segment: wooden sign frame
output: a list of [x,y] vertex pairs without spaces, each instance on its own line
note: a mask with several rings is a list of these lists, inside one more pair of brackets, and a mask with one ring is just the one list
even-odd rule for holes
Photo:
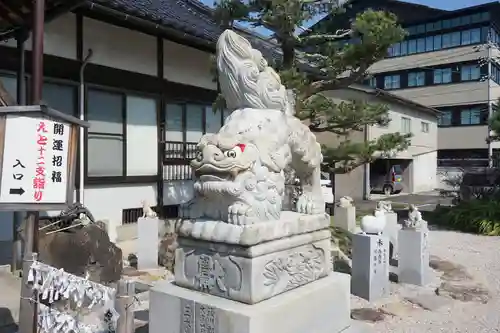
[[2,185],[1,183],[3,171],[3,165],[5,142],[6,124],[7,116],[11,115],[42,118],[53,121],[61,121],[70,124],[69,145],[67,159],[67,166],[66,203],[24,203],[0,202],[0,211],[40,211],[61,210],[66,209],[69,204],[73,203],[75,187],[76,165],[76,157],[78,148],[79,128],[82,127],[89,128],[89,123],[65,114],[51,108],[46,105],[38,105],[16,106],[0,106],[0,190]]

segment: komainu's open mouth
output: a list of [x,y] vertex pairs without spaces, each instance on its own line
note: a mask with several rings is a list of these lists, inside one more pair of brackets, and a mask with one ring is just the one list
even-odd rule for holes
[[196,172],[195,175],[202,181],[207,181],[205,182],[212,181],[226,181],[231,179],[231,175],[228,173],[215,173],[217,172],[209,173],[204,173]]

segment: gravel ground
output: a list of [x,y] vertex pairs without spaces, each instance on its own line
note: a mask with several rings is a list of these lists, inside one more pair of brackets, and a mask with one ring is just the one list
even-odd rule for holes
[[475,283],[481,283],[488,288],[491,294],[491,300],[486,304],[475,302],[463,302],[439,297],[439,301],[446,301],[444,305],[431,311],[425,310],[403,299],[420,295],[432,295],[441,281],[437,272],[432,281],[427,287],[418,287],[391,283],[391,296],[379,302],[369,303],[352,295],[352,309],[369,307],[374,308],[391,309],[397,316],[388,316],[382,321],[376,322],[373,326],[375,332],[421,333],[426,332],[483,333],[489,333],[500,332],[500,237],[487,237],[448,231],[430,231],[430,246],[431,254],[458,264],[465,266],[468,272],[473,278]]

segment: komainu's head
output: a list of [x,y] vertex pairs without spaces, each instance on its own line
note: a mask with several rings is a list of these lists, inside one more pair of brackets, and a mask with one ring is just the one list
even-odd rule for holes
[[233,181],[241,173],[250,170],[260,154],[254,144],[246,142],[240,138],[232,136],[226,136],[219,134],[207,135],[203,136],[198,145],[198,153],[195,159],[190,162],[197,178],[203,182],[218,182]]
[[280,77],[268,64],[260,52],[252,47],[249,41],[231,30],[226,30],[220,36],[217,43],[217,66],[221,91],[226,101],[227,106],[229,110],[241,108],[270,109],[285,111],[288,107],[286,89],[281,83]]

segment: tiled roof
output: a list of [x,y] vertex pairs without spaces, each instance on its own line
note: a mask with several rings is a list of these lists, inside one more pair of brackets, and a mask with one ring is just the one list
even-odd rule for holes
[[130,15],[136,16],[147,20],[179,30],[190,35],[205,39],[215,43],[222,30],[211,16],[209,11],[199,2],[195,0],[89,0],[100,5],[122,11]]
[[[213,43],[214,51],[216,41],[223,30],[212,17],[213,9],[196,0],[88,0],[91,2],[110,8],[163,25],[179,30],[187,34],[201,38]],[[260,50],[266,58],[276,61],[281,57],[276,45],[268,41],[262,39],[242,28],[238,28],[238,32],[248,39],[254,47]]]
[[[127,14],[135,16],[160,24],[180,30],[185,33],[210,41],[213,45],[215,50],[215,44],[222,31],[221,27],[216,23],[212,16],[213,10],[199,1],[195,0],[86,0],[91,3],[94,2],[106,7],[122,11]],[[261,51],[264,56],[270,61],[275,61],[281,59],[281,51],[276,43],[257,36],[252,32],[243,28],[236,28],[235,30],[250,41],[253,47]],[[426,109],[434,114],[439,111],[405,99],[379,89],[374,89],[358,86],[349,88],[373,94],[382,94],[388,98],[409,104],[414,107]],[[300,62],[300,66],[307,70],[313,70],[310,66],[304,62]]]

